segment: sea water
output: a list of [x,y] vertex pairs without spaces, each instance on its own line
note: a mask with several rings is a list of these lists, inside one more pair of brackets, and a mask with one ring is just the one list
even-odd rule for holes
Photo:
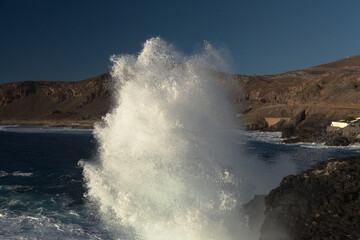
[[[48,132],[43,129],[32,128],[30,133],[28,129],[24,131],[20,128],[0,131],[0,239],[130,239],[134,237],[114,233],[110,227],[105,224],[94,206],[84,197],[85,192],[82,168],[78,166],[78,160],[90,161],[93,155],[97,145],[91,131],[64,130],[58,129],[54,132]],[[279,136],[275,133],[247,132],[237,131],[238,137],[237,145],[248,153],[257,157],[265,163],[270,165],[280,158],[292,159],[297,166],[297,171],[301,171],[311,164],[332,157],[336,158],[360,154],[360,146],[336,147],[328,147],[321,144],[302,143],[298,144],[281,144]]]
[[5,127],[0,132],[0,239],[95,239],[99,236],[106,238],[102,229],[98,229],[98,225],[90,211],[86,209],[83,195],[84,191],[81,168],[76,165],[81,158],[90,158],[95,146],[91,131],[72,131],[65,129],[55,129],[20,127]]
[[278,185],[284,176],[298,172],[318,161],[357,154],[360,147],[329,148],[321,144],[299,144],[287,145],[279,143],[279,135],[259,132],[252,133],[233,129],[238,120],[225,92],[216,80],[216,75],[210,69],[227,72],[226,61],[220,51],[205,43],[204,48],[189,56],[177,51],[175,47],[159,38],[153,38],[146,41],[141,52],[136,55],[120,55],[112,57],[112,81],[108,83],[113,89],[114,107],[92,131],[26,127],[2,127],[0,133],[0,237],[11,239],[83,239],[164,240],[219,240],[258,239],[259,233],[249,229],[243,207],[256,194],[265,194]]

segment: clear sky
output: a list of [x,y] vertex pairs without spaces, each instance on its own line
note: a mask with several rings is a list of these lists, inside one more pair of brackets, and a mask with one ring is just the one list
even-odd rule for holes
[[137,0],[122,1],[100,0],[0,0],[0,83],[13,81],[34,80],[58,80],[65,81],[80,80],[109,71],[109,56],[114,54],[139,52],[144,41],[150,37],[159,36],[186,53],[191,53],[206,40],[218,47],[227,47],[232,57],[232,68],[234,73],[247,74],[271,74],[304,68],[332,61],[346,56],[360,53],[360,0],[250,0],[226,1],[206,0],[202,1],[188,0],[141,1]]

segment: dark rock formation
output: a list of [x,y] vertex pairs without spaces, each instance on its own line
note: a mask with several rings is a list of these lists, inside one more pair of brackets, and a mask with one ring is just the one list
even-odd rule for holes
[[360,239],[360,157],[351,157],[342,159],[330,159],[315,165],[295,176],[291,175],[284,178],[279,187],[271,191],[265,199],[266,208],[265,213],[265,219],[261,229],[261,240],[299,239]]
[[328,139],[324,142],[328,145],[346,145],[355,143],[360,142],[360,138],[357,137],[360,136],[360,127],[359,123],[350,123],[347,127],[343,128],[336,127],[330,126],[327,127],[327,131]]

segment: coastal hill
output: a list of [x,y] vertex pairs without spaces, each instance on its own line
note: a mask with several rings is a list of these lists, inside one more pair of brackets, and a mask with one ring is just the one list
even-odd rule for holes
[[[329,140],[329,135],[326,131],[326,127],[330,125],[332,121],[336,121],[351,117],[360,117],[360,55],[355,55],[333,62],[301,70],[293,71],[277,75],[247,76],[235,75],[233,81],[239,86],[243,86],[243,93],[240,94],[233,90],[231,93],[232,100],[237,107],[239,114],[249,129],[272,130],[277,130],[282,131],[284,136],[299,136],[298,141],[306,141],[333,142],[333,140]],[[331,136],[331,138],[337,137],[344,138],[340,136]],[[345,141],[349,144],[349,138]],[[350,142],[355,140],[350,138]],[[338,143],[331,143],[337,145]]]
[[106,73],[101,75],[81,81],[68,82],[58,81],[54,82],[48,81],[32,81],[5,83],[0,85],[0,124],[24,124],[37,125],[60,126],[85,127],[90,127],[110,110],[111,102],[111,92],[107,85],[107,81],[110,77],[110,74]]
[[311,124],[315,123],[321,126],[326,126],[332,121],[351,116],[355,117],[360,116],[360,55],[348,57],[334,62],[313,67],[307,69],[288,72],[276,75],[252,76],[243,76],[239,75],[235,76],[236,80],[243,86],[244,91],[243,95],[236,95],[233,100],[245,119],[245,123],[254,128],[260,127],[259,123],[267,118],[282,118],[286,120],[294,117],[303,111],[305,111],[306,118],[302,125]]
[[[304,131],[314,131],[314,129],[323,129],[333,121],[351,116],[356,117],[360,116],[360,56],[356,55],[333,62],[301,70],[293,71],[275,75],[255,75],[251,76],[239,75],[232,75],[224,73],[215,73],[222,85],[228,90],[230,99],[234,103],[237,110],[239,119],[250,129],[273,130],[283,130],[287,127],[292,126],[292,132],[299,130]],[[111,89],[107,84],[110,77],[109,72],[92,78],[76,82],[29,81],[0,84],[0,124],[40,124],[62,126],[90,127],[111,109]]]

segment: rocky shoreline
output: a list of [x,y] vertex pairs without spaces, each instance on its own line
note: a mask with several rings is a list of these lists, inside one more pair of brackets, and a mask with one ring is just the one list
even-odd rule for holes
[[18,126],[16,125],[25,126],[34,126],[53,127],[66,127],[73,128],[88,129],[92,129],[95,123],[95,121],[79,121],[75,122],[71,121],[25,121],[27,120],[19,121],[21,120],[15,121],[10,121],[2,120],[1,122],[0,120],[0,125],[13,126]]
[[287,138],[282,142],[288,144],[301,142],[322,143],[329,146],[345,146],[353,144],[360,143],[360,139],[357,137],[359,133],[351,135],[345,135],[338,131],[329,131],[328,128],[315,128],[309,129],[303,128],[299,129],[295,127],[292,126],[278,129],[282,134],[282,138]]
[[[281,137],[285,139],[281,143],[290,144],[302,142],[319,143],[324,143],[329,146],[346,146],[352,144],[359,143],[360,139],[355,136],[348,137],[338,132],[334,131],[329,131],[325,128],[313,129],[298,129],[291,126],[286,126],[281,128],[259,129],[249,130],[247,131],[251,131],[275,132],[281,132]],[[11,125],[34,126],[57,127],[83,128],[88,129],[93,128],[95,123],[101,121],[93,119],[94,120],[76,120],[78,121],[66,120],[0,120],[0,125]]]
[[[311,239],[315,240],[320,239],[351,239],[356,240],[360,238],[360,157],[350,157],[339,159],[330,159],[326,161],[315,164],[306,170],[296,175],[291,175],[284,178],[278,187],[274,189],[266,196],[256,196],[251,202],[246,205],[244,212],[249,214],[249,223],[253,229],[261,232],[261,240],[300,240]],[[261,209],[262,213],[256,212],[252,212],[253,209]]]
[[[215,77],[219,83],[219,87],[225,90],[239,120],[238,125],[244,125],[250,130],[273,131],[281,131],[286,143],[303,142],[324,142],[328,145],[346,145],[360,141],[357,137],[352,136],[335,131],[327,131],[327,127],[334,121],[351,117],[360,117],[360,55],[356,55],[333,62],[301,70],[293,71],[275,75],[259,75],[249,76],[217,72],[209,70]],[[13,82],[0,85],[0,124],[17,124],[80,127],[90,127],[113,108],[115,103],[113,90],[114,84],[109,72],[81,81],[67,82],[35,81]]]
[[360,143],[360,138],[356,137],[360,134],[360,126],[351,126],[344,128],[331,127],[329,126],[318,124],[319,120],[314,119],[306,122],[306,115],[305,111],[301,111],[301,112],[286,121],[280,121],[274,125],[270,126],[264,121],[262,124],[254,126],[251,128],[248,127],[248,130],[258,130],[266,132],[282,132],[282,138],[285,138],[282,143],[314,142],[317,143],[324,143],[329,146],[344,146],[357,143]]
[[[359,143],[360,139],[353,136],[351,137],[343,136],[341,133],[332,131],[330,132],[325,129],[327,128],[311,129],[301,129],[293,128],[293,126],[286,126],[279,128],[261,129],[247,130],[250,131],[277,132],[281,132],[282,143],[289,144],[297,143],[301,142],[320,143],[324,143],[329,146],[346,146],[352,144]],[[59,127],[80,128],[89,129],[93,128],[95,123],[100,122],[100,120],[94,119],[90,120],[79,120],[75,121],[71,120],[0,120],[0,125],[10,125],[33,126],[55,127]]]

